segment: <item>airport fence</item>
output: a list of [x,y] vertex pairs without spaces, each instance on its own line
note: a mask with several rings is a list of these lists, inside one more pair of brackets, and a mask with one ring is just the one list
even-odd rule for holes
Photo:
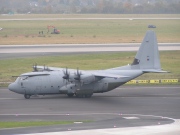
[[155,79],[153,80],[132,80],[126,83],[127,84],[161,84],[159,83],[164,84],[169,84],[176,83],[180,82],[180,79]]

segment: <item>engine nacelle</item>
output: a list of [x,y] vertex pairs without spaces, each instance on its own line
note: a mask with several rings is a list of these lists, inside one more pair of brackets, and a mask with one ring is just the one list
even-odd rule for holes
[[[81,74],[83,75],[80,75],[80,81],[82,84],[89,84],[93,82],[100,80],[99,79],[95,77],[96,76],[89,74],[85,75]],[[76,80],[75,77],[77,77],[73,74],[70,74],[69,81],[73,83],[74,82],[78,82],[79,80]]]
[[65,94],[71,93],[75,93],[75,92],[77,88],[78,87],[74,84],[68,84],[64,86],[59,89],[59,92]]
[[81,82],[84,84],[89,84],[98,80],[97,79],[94,75],[81,75]]

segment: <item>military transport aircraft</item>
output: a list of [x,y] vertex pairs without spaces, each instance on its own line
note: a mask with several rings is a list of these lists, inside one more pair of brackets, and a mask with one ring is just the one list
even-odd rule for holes
[[95,70],[87,71],[76,69],[60,68],[41,66],[34,65],[33,67],[34,71],[32,72],[22,74],[17,78],[15,82],[11,83],[8,87],[9,90],[15,92],[19,94],[24,94],[25,99],[29,99],[33,95],[37,95],[60,94],[66,94],[70,97],[76,96],[77,97],[84,97],[89,98],[95,93],[100,93],[107,92],[116,88],[137,77],[145,73],[166,73],[167,71],[161,70],[161,67],[157,42],[156,35],[154,31],[149,30],[146,34],[136,55],[132,64],[120,67],[113,68],[104,70]]

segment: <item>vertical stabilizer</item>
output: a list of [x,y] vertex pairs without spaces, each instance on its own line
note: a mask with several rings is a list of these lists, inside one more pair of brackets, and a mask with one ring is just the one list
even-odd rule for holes
[[132,69],[140,69],[144,70],[149,69],[157,70],[161,70],[160,60],[159,57],[159,53],[158,48],[156,35],[154,31],[148,30],[150,31],[147,31],[145,36],[137,53],[132,64],[131,65]]

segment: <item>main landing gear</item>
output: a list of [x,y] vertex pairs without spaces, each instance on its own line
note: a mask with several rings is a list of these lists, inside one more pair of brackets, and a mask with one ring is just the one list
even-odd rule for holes
[[[81,94],[77,93],[79,94],[75,93],[77,94],[71,93],[67,94],[68,97],[73,97],[74,95],[78,98],[91,98],[93,94]],[[31,95],[27,94],[24,94],[25,99],[30,99]]]
[[91,98],[93,94],[86,94],[74,93],[76,94],[72,93],[67,94],[68,97],[73,97],[74,95],[78,98]]
[[74,93],[70,93],[66,95],[69,97],[73,97],[74,95]]
[[24,95],[25,99],[30,99],[30,96],[32,95],[26,94]]

